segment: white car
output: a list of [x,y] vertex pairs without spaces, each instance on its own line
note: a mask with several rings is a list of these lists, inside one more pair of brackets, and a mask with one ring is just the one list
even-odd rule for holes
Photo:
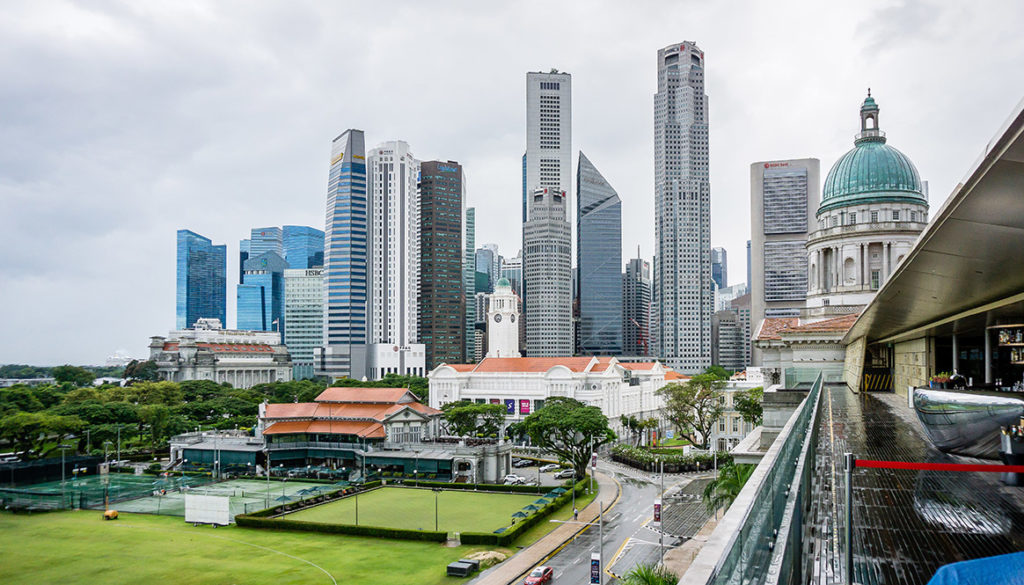
[[540,467],[539,471],[544,473],[558,470],[560,466],[557,464],[551,463],[553,464],[547,464]]
[[574,477],[575,473],[573,469],[569,468],[568,469],[564,469],[555,474],[555,479],[568,479]]
[[526,480],[522,477],[514,474],[509,474],[504,477],[503,481],[504,485],[519,485],[524,484]]

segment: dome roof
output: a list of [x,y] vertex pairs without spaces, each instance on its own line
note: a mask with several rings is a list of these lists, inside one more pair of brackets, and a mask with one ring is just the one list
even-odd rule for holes
[[819,213],[836,208],[874,202],[907,202],[927,205],[919,173],[908,157],[894,147],[887,145],[885,135],[877,127],[878,108],[873,99],[869,96],[861,107],[862,131],[855,140],[855,147],[846,153],[833,165],[825,181]]
[[507,287],[511,288],[511,284],[509,280],[505,277],[501,277],[497,282],[495,286],[498,287]]

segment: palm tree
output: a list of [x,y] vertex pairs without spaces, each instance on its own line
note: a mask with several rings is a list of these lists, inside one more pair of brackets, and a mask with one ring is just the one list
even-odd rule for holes
[[670,571],[662,565],[652,564],[641,564],[636,566],[627,573],[622,580],[623,585],[676,585],[679,580],[678,576],[674,573]]
[[735,464],[719,468],[717,480],[710,482],[706,487],[703,494],[703,499],[710,513],[721,508],[728,508],[738,495],[756,467],[755,465]]

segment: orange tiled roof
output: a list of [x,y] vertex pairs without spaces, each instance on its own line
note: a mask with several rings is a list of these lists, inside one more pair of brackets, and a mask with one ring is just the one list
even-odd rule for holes
[[780,333],[783,330],[795,326],[799,323],[799,319],[795,317],[776,317],[772,318],[765,318],[762,324],[758,335],[757,340],[781,340]]
[[444,364],[458,372],[472,372],[476,368],[478,364]]
[[354,435],[366,438],[383,438],[387,435],[382,423],[359,421],[280,421],[272,424],[262,433],[266,435],[304,433],[343,434]]
[[441,414],[442,411],[435,409],[421,403],[413,402],[414,403],[398,404],[390,407],[384,412],[384,416],[389,416],[407,407],[422,414],[429,415]]
[[484,358],[473,371],[479,373],[526,372],[545,372],[556,366],[564,366],[577,373],[584,372],[594,358],[590,357],[527,357],[525,358]]
[[859,314],[850,314],[826,320],[792,326],[782,332],[785,333],[830,332],[839,333],[845,333],[851,328],[858,318]]
[[318,402],[392,404],[398,403],[411,392],[405,388],[366,388],[344,387],[331,387],[326,389],[314,399]]
[[690,376],[684,375],[677,372],[673,370],[668,370],[665,375],[665,380],[687,380],[691,378]]
[[650,370],[654,368],[656,362],[625,362],[618,364],[623,367],[630,370]]
[[319,405],[315,403],[272,403],[266,405],[265,418],[306,418],[314,416]]

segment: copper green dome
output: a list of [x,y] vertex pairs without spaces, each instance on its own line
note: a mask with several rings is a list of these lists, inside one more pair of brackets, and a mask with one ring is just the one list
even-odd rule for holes
[[495,286],[498,287],[511,287],[511,284],[509,280],[505,277],[501,277],[497,282]]
[[919,173],[908,157],[895,148],[886,144],[885,134],[878,127],[878,107],[869,93],[861,108],[862,129],[855,140],[855,147],[842,156],[831,168],[825,181],[819,213],[837,208],[870,203],[914,203],[927,205]]

